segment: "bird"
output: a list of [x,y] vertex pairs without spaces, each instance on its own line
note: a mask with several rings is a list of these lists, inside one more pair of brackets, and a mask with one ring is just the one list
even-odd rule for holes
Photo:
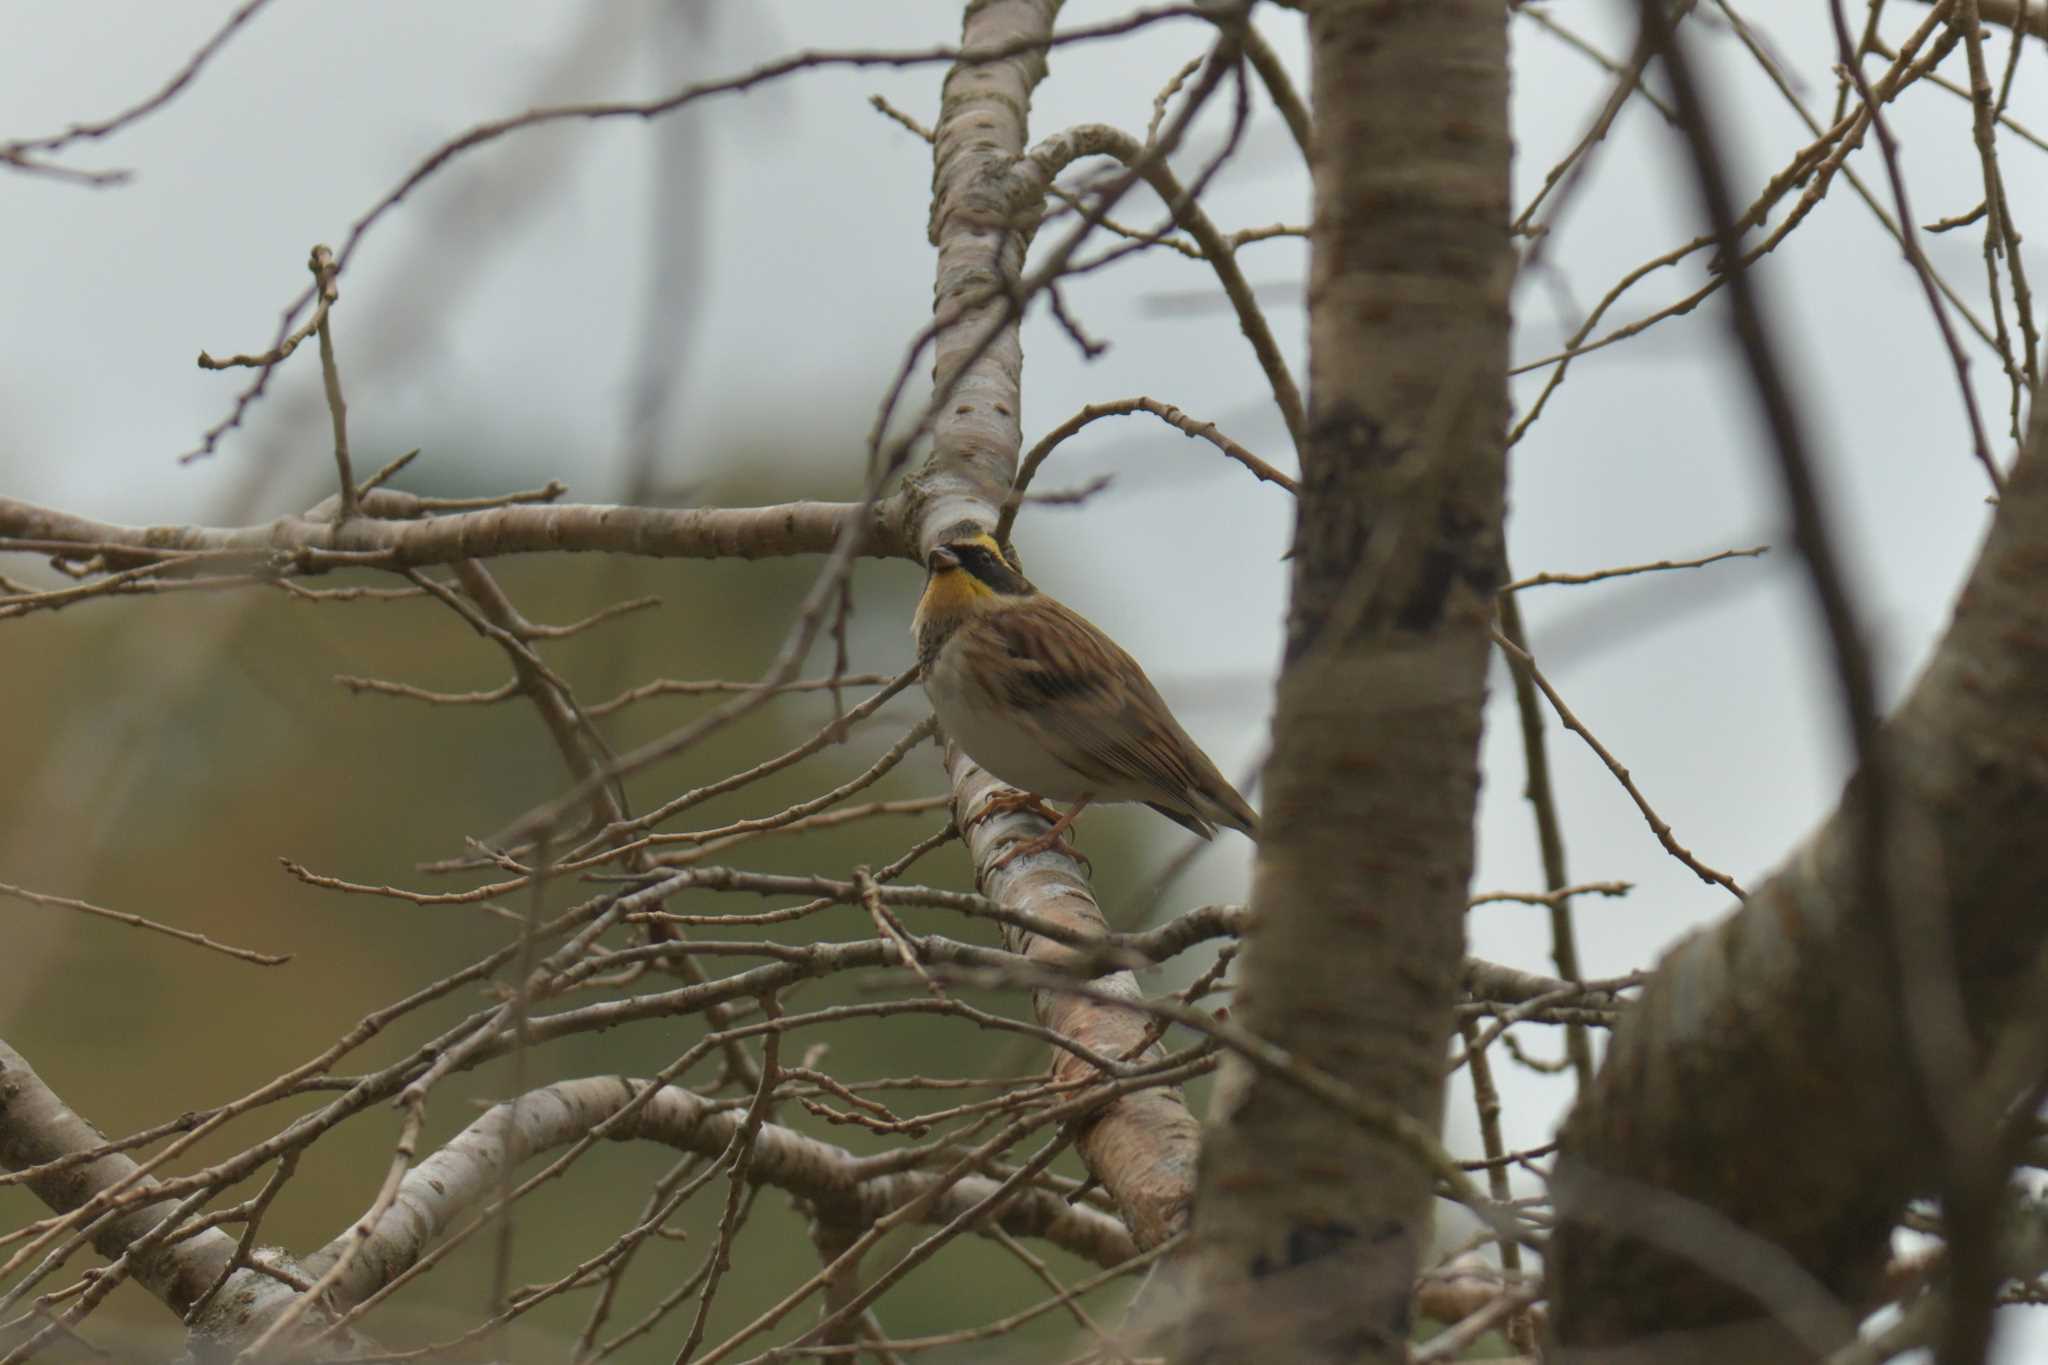
[[[945,733],[976,763],[1018,792],[992,799],[969,823],[1003,811],[1028,809],[1053,822],[1048,834],[1013,845],[991,867],[1056,847],[1074,852],[1061,838],[1090,803],[1140,802],[1206,840],[1222,825],[1257,839],[1257,815],[1183,728],[1135,659],[1084,617],[1037,589],[988,533],[968,524],[928,552],[926,582],[912,622],[924,690]],[[1073,803],[1063,815],[1046,808],[1047,800]]]

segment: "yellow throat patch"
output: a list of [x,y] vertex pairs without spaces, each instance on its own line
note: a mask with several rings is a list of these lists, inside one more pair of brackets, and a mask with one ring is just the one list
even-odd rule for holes
[[930,574],[918,605],[914,626],[920,628],[929,621],[954,617],[972,610],[977,601],[995,596],[994,590],[963,567],[956,565]]
[[[927,626],[952,622],[975,610],[977,606],[999,595],[995,589],[961,564],[930,572],[913,620],[913,633],[921,637]],[[1001,561],[1001,550],[993,538],[985,534],[955,543],[983,547]]]

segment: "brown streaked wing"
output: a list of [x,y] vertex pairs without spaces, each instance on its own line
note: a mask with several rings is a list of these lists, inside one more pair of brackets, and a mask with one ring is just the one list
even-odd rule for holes
[[1209,790],[1225,782],[1174,719],[1165,702],[1134,659],[1085,619],[1049,598],[1041,596],[983,620],[991,646],[1006,655],[989,675],[1000,679],[1000,699],[1063,744],[1062,758],[1089,780],[1120,785],[1135,781],[1154,787],[1158,799],[1177,807],[1188,807],[1187,792]]

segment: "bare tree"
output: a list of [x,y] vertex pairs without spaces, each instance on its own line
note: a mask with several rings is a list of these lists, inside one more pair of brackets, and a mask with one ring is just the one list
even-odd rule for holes
[[[97,1350],[98,1309],[131,1282],[171,1314],[194,1358],[744,1359],[1036,1356],[1066,1319],[1089,1359],[1436,1361],[1484,1350],[1580,1361],[1879,1360],[1930,1343],[1944,1365],[1986,1360],[1996,1306],[2048,1295],[2039,1211],[2014,1174],[2041,1157],[2037,1114],[2048,1082],[2039,911],[2048,891],[2048,417],[2028,410],[2041,360],[2002,142],[2039,142],[2007,111],[2031,11],[1972,0],[1851,23],[1834,0],[1836,111],[1816,117],[1776,49],[1727,4],[1632,9],[1633,50],[1612,58],[1541,5],[1302,3],[1305,23],[1233,0],[1057,24],[1059,0],[978,0],[953,45],[808,51],[637,101],[547,104],[452,136],[306,262],[311,281],[265,349],[200,363],[244,378],[191,457],[223,457],[282,369],[319,367],[335,491],[305,511],[242,524],[126,526],[0,497],[0,551],[42,557],[64,582],[0,582],[0,619],[38,623],[72,607],[174,613],[195,600],[420,601],[497,653],[506,681],[469,694],[351,674],[348,689],[426,708],[523,707],[561,782],[501,829],[434,828],[445,854],[398,887],[285,860],[287,874],[324,894],[489,915],[491,951],[409,983],[319,1050],[227,1102],[182,1108],[176,1118],[108,1140],[21,1051],[0,1042],[0,1180],[39,1201],[0,1242],[0,1364]],[[703,115],[727,97],[837,67],[930,70],[933,120],[876,102],[930,148],[934,310],[880,398],[850,497],[746,506],[661,507],[651,469],[679,293],[657,291],[636,365],[632,502],[568,504],[561,485],[469,498],[405,492],[411,454],[371,471],[351,439],[346,286],[379,226],[470,153],[548,128]],[[1027,504],[1086,501],[1097,489],[1038,490],[1040,466],[1095,421],[1156,417],[1297,500],[1290,589],[1252,897],[1112,930],[1089,862],[1060,847],[1009,863],[1004,852],[1047,827],[912,705],[915,671],[858,658],[852,582],[863,559],[923,560],[967,526],[1007,539]],[[1507,462],[1578,360],[1713,300],[1743,360],[1858,769],[1836,812],[1755,891],[1689,849],[1542,669],[1516,598],[1531,587],[1700,568],[1760,549],[1515,579],[1504,547]],[[1859,199],[1902,252],[1950,361],[1973,477],[1991,486],[1990,532],[1926,673],[1888,720],[1803,395],[1756,267],[1830,196]],[[1081,353],[1100,354],[1071,291],[1168,250],[1210,272],[1300,474],[1159,396],[1092,404],[1025,449],[1023,319],[1043,309]],[[754,679],[641,678],[599,702],[562,643],[632,626],[637,598],[552,626],[503,560],[561,550],[632,560],[822,559]],[[1704,230],[1621,278],[1536,368],[1543,384],[1511,415],[1510,299],[1547,270],[1564,213],[1618,119],[1650,108],[1674,127]],[[1742,905],[1645,972],[1587,980],[1573,902],[1628,887],[1570,881],[1545,732],[1550,715],[1589,744],[1673,859]],[[1590,53],[1607,84],[1591,123],[1518,211],[1510,177],[1509,30],[1519,24]],[[1546,886],[1483,896],[1472,889],[1488,668],[1507,663]],[[1076,48],[1139,44],[1163,25],[1201,34],[1197,60],[1148,74],[1151,126],[1031,126],[1039,85]],[[1886,110],[1904,91],[1947,84],[1967,108],[1983,203],[1923,230]],[[1811,127],[1760,190],[1745,190],[1700,53],[1744,55]],[[76,153],[175,106],[266,4],[250,0],[153,93],[112,117],[0,145],[19,174],[107,185]],[[1312,223],[1225,231],[1217,187],[1263,128],[1309,167]],[[347,1141],[384,1153],[369,1205],[323,1244],[277,1248],[262,1238]],[[1239,256],[1255,243],[1308,238],[1306,392]],[[1578,1095],[1554,1142],[1516,1152],[1501,1127],[1500,1061],[1568,1078]],[[1467,955],[1466,910],[1499,899],[1544,909],[1554,971],[1541,974]],[[0,885],[12,903],[112,919],[268,970],[288,959],[57,888]],[[621,1225],[573,1213],[574,1246],[521,1245],[549,1192],[632,1186],[639,1209]],[[397,1297],[472,1254],[488,1286],[483,1309],[421,1331]],[[921,1043],[905,1070],[862,1073],[834,1057],[905,1024],[965,1034],[970,1066]],[[663,1062],[631,1076],[576,1062],[575,1044],[631,1024],[661,1028]],[[1646,276],[1682,260],[1703,267],[1697,288],[1605,333],[1602,320]],[[1973,294],[1936,270],[1922,237],[1981,223],[1986,277]],[[2017,455],[1999,451],[1969,373],[1979,353],[1996,358]],[[950,1276],[944,1329],[907,1330],[912,1277],[929,1262]],[[832,707],[797,743],[761,743],[758,721],[803,696]],[[1470,1085],[1482,1151],[1461,1157],[1444,1134],[1448,1077]],[[677,694],[715,699],[684,724],[627,729],[639,704]],[[967,1258],[976,1239],[1025,1269],[1031,1291],[993,1288]],[[1563,1058],[1543,1068],[1516,1041],[1535,1026],[1562,1030]],[[1271,35],[1306,33],[1305,94]],[[593,27],[562,70],[615,50]],[[906,848],[885,832],[902,815],[932,826]],[[1932,1236],[1926,1253],[1893,1254],[1900,1226]],[[1205,1124],[1184,1088],[1217,1074]],[[657,1170],[624,1164],[643,1145],[675,1154]],[[799,850],[777,871],[755,860],[773,840]],[[946,886],[946,857],[963,857],[975,890]],[[749,615],[779,601],[757,565]],[[1178,963],[1177,990],[1141,975]]]

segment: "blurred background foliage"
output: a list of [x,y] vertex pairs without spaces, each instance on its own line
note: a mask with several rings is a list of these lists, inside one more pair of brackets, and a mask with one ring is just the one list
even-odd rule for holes
[[[0,863],[17,884],[135,913],[293,960],[265,969],[90,917],[9,903],[0,972],[0,1028],[69,1104],[112,1136],[235,1098],[320,1051],[362,1017],[510,942],[516,926],[476,905],[431,906],[316,890],[284,872],[280,857],[356,883],[446,891],[498,878],[420,872],[565,790],[566,768],[528,702],[444,706],[344,689],[337,675],[367,675],[445,692],[489,691],[511,676],[502,652],[432,599],[307,602],[271,588],[93,601],[8,622],[6,723],[0,726]],[[498,561],[489,567],[528,620],[559,625],[642,594],[662,602],[539,649],[588,704],[658,677],[754,679],[774,655],[821,561],[645,562],[562,555]],[[545,1283],[601,1249],[640,1216],[649,1188],[679,1157],[650,1143],[605,1144],[517,1207],[512,1284]],[[1030,1076],[1048,1060],[1036,1042],[923,1015],[799,1031],[785,1043],[785,1062],[827,1044],[818,1065],[838,1078]],[[314,1145],[265,1222],[261,1240],[303,1254],[336,1235],[372,1200],[398,1130],[397,1112],[378,1105]],[[1044,1297],[1043,1285],[1007,1251],[967,1237],[915,1273],[880,1306],[890,1332],[907,1335],[971,1326]],[[679,815],[665,829],[706,828],[779,810],[857,774],[927,712],[914,688],[814,758]],[[830,693],[794,693],[628,783],[635,812],[802,742],[832,717]],[[711,1316],[710,1341],[748,1320],[819,1264],[799,1216],[772,1187],[759,1197]],[[880,867],[946,822],[943,810],[751,841],[709,861],[755,870],[847,877],[856,866]],[[495,1238],[484,1234],[401,1292],[365,1326],[393,1349],[453,1337],[484,1316]],[[645,1022],[545,1045],[525,1060],[527,1082],[657,1071],[702,1035],[697,1017]],[[1185,839],[1136,807],[1090,813],[1080,833],[1113,923]],[[852,494],[844,451],[768,447],[747,453],[695,500],[730,505]],[[891,675],[913,662],[907,625],[921,577],[909,563],[868,561],[857,568],[850,669]],[[600,1339],[630,1323],[697,1268],[715,1240],[722,1177],[672,1221],[687,1237],[645,1244]],[[565,1294],[456,1358],[565,1358],[595,1291]],[[491,998],[470,988],[406,1017],[336,1067],[346,1077],[391,1063]],[[441,1144],[514,1086],[514,1063],[507,1058],[452,1077],[430,1103],[426,1148]],[[673,730],[726,697],[649,698],[598,722],[619,751]],[[398,484],[416,492],[465,497],[492,492],[458,471],[526,467],[528,459],[474,458],[454,445],[428,451]],[[243,1116],[166,1169],[181,1173],[240,1150],[329,1098],[315,1092]],[[179,1337],[160,1304],[129,1285],[94,1320],[162,1359]],[[864,911],[843,906],[785,925],[698,933],[804,942],[874,937]],[[939,750],[927,743],[853,802],[943,793]],[[809,983],[782,997],[793,1011],[866,998],[904,982],[873,973]],[[1070,1338],[1073,1321],[1054,1312],[1021,1337],[927,1354],[923,1359],[992,1359]],[[789,1102],[776,1120],[861,1153],[913,1141],[826,1122]],[[957,842],[926,856],[903,880],[969,890],[973,874]],[[701,891],[670,900],[678,913],[744,913],[799,901]],[[994,927],[939,910],[903,908],[910,929],[997,943]],[[687,1304],[617,1359],[669,1360],[693,1309]],[[905,1115],[988,1095],[986,1091],[896,1092],[880,1097]],[[23,1189],[0,1186],[0,1222],[14,1228],[44,1213]],[[392,588],[399,579],[347,571],[307,586]],[[1028,1019],[1028,999],[961,992],[972,1003]],[[596,888],[583,879],[549,889],[551,910],[583,900]],[[922,1234],[912,1227],[867,1260],[877,1273]],[[1066,1282],[1093,1269],[1039,1247]],[[1147,982],[1162,990],[1207,965],[1199,960]],[[1192,878],[1177,885],[1172,904],[1198,904],[1203,888]],[[824,640],[804,672],[829,673],[833,646]],[[251,1197],[269,1168],[218,1202]],[[715,1057],[682,1083],[710,1085]],[[1128,1285],[1095,1298],[1110,1313]],[[715,974],[753,964],[715,957]],[[1055,1170],[1083,1176],[1070,1153]]]

